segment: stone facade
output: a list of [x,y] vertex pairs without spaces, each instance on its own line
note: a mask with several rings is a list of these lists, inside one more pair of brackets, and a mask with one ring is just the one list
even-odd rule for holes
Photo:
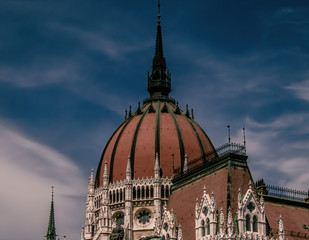
[[[89,179],[86,207],[86,215],[85,226],[82,231],[81,240],[104,240],[109,238],[113,230],[118,224],[123,226],[126,239],[138,239],[155,234],[154,230],[159,221],[163,221],[165,227],[164,216],[173,216],[163,206],[168,200],[172,185],[172,179],[167,177],[165,178],[160,177],[159,157],[157,153],[155,160],[154,169],[154,176],[150,178],[135,179],[131,179],[131,169],[130,158],[128,158],[126,176],[126,180],[108,183],[107,164],[105,163],[103,182],[103,186],[95,189],[94,184],[93,170]],[[175,231],[173,234],[169,231],[170,236],[175,235]]]

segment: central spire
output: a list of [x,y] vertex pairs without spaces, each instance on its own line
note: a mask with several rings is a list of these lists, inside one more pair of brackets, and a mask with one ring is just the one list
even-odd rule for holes
[[150,99],[169,99],[168,95],[171,91],[171,76],[167,69],[166,65],[166,61],[163,54],[163,48],[162,39],[161,24],[160,5],[160,1],[158,1],[158,14],[157,27],[156,38],[155,55],[153,59],[152,68],[152,72],[148,78],[148,90],[150,94]]
[[54,203],[53,199],[54,195],[54,187],[52,187],[52,198],[50,212],[48,228],[46,236],[45,236],[47,240],[56,240],[56,235],[57,237],[56,232],[55,224],[54,209]]

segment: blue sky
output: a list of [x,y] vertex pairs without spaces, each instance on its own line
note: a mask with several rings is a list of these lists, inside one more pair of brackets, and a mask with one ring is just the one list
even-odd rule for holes
[[[34,1],[0,0],[0,154],[1,198],[0,239],[27,239],[42,238],[46,234],[50,200],[50,186],[55,185],[56,225],[59,236],[67,235],[69,239],[78,238],[85,213],[84,208],[88,177],[92,168],[96,169],[101,154],[108,139],[124,118],[124,111],[131,104],[134,110],[138,102],[147,97],[146,80],[154,52],[156,21],[156,1],[119,0],[115,1]],[[164,51],[168,66],[172,74],[172,97],[178,100],[182,109],[187,104],[194,109],[195,119],[205,130],[216,147],[227,141],[227,125],[231,124],[232,141],[242,142],[242,127],[246,127],[248,162],[255,180],[263,177],[266,183],[304,190],[308,190],[309,124],[309,2],[296,0],[286,1],[199,1],[170,0],[161,2],[162,27]],[[21,228],[14,230],[17,223]]]

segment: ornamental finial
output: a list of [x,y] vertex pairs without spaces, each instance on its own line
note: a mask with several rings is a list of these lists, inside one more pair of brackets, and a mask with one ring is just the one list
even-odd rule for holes
[[158,23],[160,23],[160,0],[158,0]]

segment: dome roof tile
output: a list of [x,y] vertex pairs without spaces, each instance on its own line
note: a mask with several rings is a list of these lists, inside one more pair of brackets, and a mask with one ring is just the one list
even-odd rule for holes
[[[180,110],[179,114],[174,113],[176,107],[172,102],[158,101],[148,102],[142,106],[143,114],[139,114],[133,113],[133,116],[125,120],[112,136],[106,146],[104,150],[98,167],[96,179],[96,186],[102,185],[103,164],[106,160],[109,170],[109,181],[111,182],[126,179],[126,168],[128,156],[131,157],[132,178],[150,177],[154,175],[154,163],[155,153],[158,152],[160,157],[160,166],[162,171],[163,177],[171,177],[173,174],[173,168],[183,168],[184,154],[188,154],[188,162],[198,159],[207,161],[208,152],[215,152],[213,145],[201,127],[192,119],[185,115],[184,111]],[[166,111],[161,111],[166,104]],[[151,107],[156,112],[150,112]]]

